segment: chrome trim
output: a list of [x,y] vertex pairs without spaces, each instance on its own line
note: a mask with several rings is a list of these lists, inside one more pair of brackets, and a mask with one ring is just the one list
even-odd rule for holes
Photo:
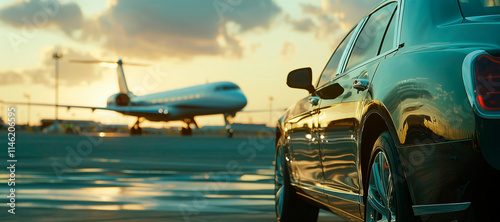
[[467,95],[471,107],[474,107],[475,96],[474,94],[472,77],[473,73],[472,68],[473,70],[472,64],[473,60],[477,58],[480,55],[485,53],[485,50],[477,50],[468,54],[465,58],[462,65],[462,76]]
[[402,36],[403,18],[405,8],[405,4],[406,0],[400,0],[399,3],[398,11],[399,15],[398,21],[398,25],[396,29],[396,35],[395,42],[397,42],[397,43],[396,47],[399,48],[399,47],[402,43]]
[[326,195],[337,198],[352,202],[359,204],[361,204],[363,198],[362,196],[358,194],[354,194],[337,190],[330,189],[325,187],[324,188],[308,184],[306,184],[299,182],[291,181],[291,184],[296,187],[297,187],[306,191],[311,191],[324,195]]
[[496,21],[500,20],[500,15],[481,15],[479,16],[469,16],[464,18],[467,20],[477,22],[492,21]]
[[310,191],[312,191],[323,195],[324,193],[323,188],[312,185],[306,184],[299,182],[291,182],[292,184],[293,185],[303,190]]
[[322,188],[324,189],[324,193],[329,196],[342,199],[347,201],[354,202],[354,203],[361,204],[363,198],[362,196],[358,194],[354,194],[337,190],[335,190],[327,188]]
[[465,142],[472,142],[472,139],[468,138],[470,139],[462,139],[450,141],[439,142],[425,143],[421,144],[403,145],[398,148],[399,149],[404,149],[413,148],[430,145],[434,146],[446,144],[462,143]]
[[424,205],[416,205],[412,206],[415,216],[419,216],[423,215],[432,214],[445,213],[461,211],[466,210],[471,204],[471,202],[463,202],[459,203],[438,204]]
[[468,54],[464,59],[462,66],[462,76],[464,85],[469,102],[474,111],[480,116],[487,119],[498,118],[500,117],[500,112],[486,113],[477,103],[475,98],[474,87],[474,83],[473,78],[475,66],[474,67],[473,61],[479,56],[485,54],[489,54],[484,50],[477,50]]

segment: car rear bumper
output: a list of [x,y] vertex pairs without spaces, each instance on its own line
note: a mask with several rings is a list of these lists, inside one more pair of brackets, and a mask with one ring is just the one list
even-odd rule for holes
[[475,119],[476,123],[477,139],[477,144],[480,149],[482,154],[484,158],[490,166],[500,171],[500,143],[499,145],[500,137],[500,117],[493,119],[483,117],[476,114]]
[[[399,148],[400,157],[413,202],[414,214],[419,216],[424,221],[486,221],[490,217],[494,218],[498,216],[495,210],[485,210],[488,209],[499,209],[500,192],[498,192],[494,181],[500,181],[500,171],[493,168],[482,155],[483,143],[479,149],[474,139],[458,141],[408,146]],[[488,141],[495,141],[488,137],[482,137]],[[496,158],[500,158],[497,154]]]

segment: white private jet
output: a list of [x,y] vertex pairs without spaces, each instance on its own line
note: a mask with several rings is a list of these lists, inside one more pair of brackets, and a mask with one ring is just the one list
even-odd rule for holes
[[129,91],[123,69],[123,63],[121,59],[117,62],[87,61],[76,61],[86,63],[117,64],[117,72],[118,76],[119,92],[108,97],[106,107],[77,106],[71,105],[62,105],[31,103],[31,105],[64,107],[68,108],[83,108],[95,110],[108,110],[118,112],[126,115],[139,117],[137,121],[130,130],[130,134],[141,134],[140,119],[142,117],[150,121],[182,121],[186,123],[187,127],[182,129],[182,135],[191,135],[192,131],[191,124],[198,126],[194,118],[196,116],[219,114],[224,114],[225,127],[228,137],[232,137],[233,133],[231,126],[233,117],[247,105],[247,100],[241,89],[235,84],[231,82],[216,82],[168,91],[140,96],[135,95]]

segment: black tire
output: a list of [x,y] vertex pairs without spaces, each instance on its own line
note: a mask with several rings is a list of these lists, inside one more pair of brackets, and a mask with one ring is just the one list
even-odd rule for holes
[[280,142],[278,142],[277,146],[275,170],[275,206],[277,221],[282,222],[313,222],[317,221],[319,211],[318,207],[308,204],[299,196],[291,185],[287,165],[285,161],[285,154]]
[[234,132],[233,129],[229,128],[230,129],[226,129],[226,137],[229,138],[233,138],[234,134],[233,136]]
[[402,166],[395,146],[388,130],[380,135],[374,144],[370,164],[368,180],[366,184],[365,222],[380,221],[413,222],[419,220],[413,214],[411,207],[412,203],[405,176],[403,174]]

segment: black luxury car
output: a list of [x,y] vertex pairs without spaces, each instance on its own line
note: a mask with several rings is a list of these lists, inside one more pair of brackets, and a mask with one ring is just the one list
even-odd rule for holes
[[309,94],[290,107],[278,121],[276,137],[276,171],[275,180],[276,212],[278,221],[317,221],[319,207],[330,211],[350,221],[500,221],[500,195],[498,189],[500,182],[500,146],[497,140],[500,135],[500,0],[386,0],[358,23],[345,37],[334,52],[314,86],[312,82],[312,72],[310,68],[297,69],[289,73],[287,80],[288,86],[307,90]]

